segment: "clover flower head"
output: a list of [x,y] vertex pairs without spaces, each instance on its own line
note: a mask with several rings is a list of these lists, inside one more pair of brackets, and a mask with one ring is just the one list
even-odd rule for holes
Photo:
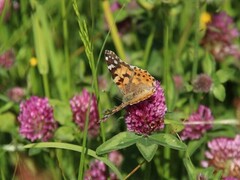
[[105,179],[107,180],[107,174],[108,174],[106,165],[101,161],[97,160],[95,160],[91,162],[90,167],[85,173],[84,180],[89,180],[96,179],[105,180]]
[[213,166],[214,167],[216,171],[221,170],[223,171],[223,178],[226,179],[240,179],[240,136],[239,134],[234,137],[236,138],[228,138],[224,137],[216,138],[208,142],[208,149],[205,153],[206,160],[202,161],[202,166],[205,167]]
[[184,85],[184,81],[182,76],[180,75],[175,75],[174,77],[173,75],[173,79],[175,86],[176,90],[181,91],[183,89]]
[[191,114],[187,121],[185,123],[185,127],[181,133],[180,135],[183,141],[184,140],[189,139],[193,140],[194,139],[198,139],[208,130],[212,128],[211,122],[213,121],[213,117],[210,109],[207,107],[203,105],[200,105],[197,111]]
[[57,123],[54,118],[53,115],[53,109],[50,105],[47,98],[41,98],[36,96],[32,96],[31,98],[25,101],[20,104],[20,112],[18,118],[19,123],[20,121],[20,134],[24,137],[32,141],[39,140],[46,141],[52,138],[54,132],[57,127]]
[[10,99],[15,102],[20,102],[23,98],[25,95],[25,90],[23,88],[19,87],[14,87],[10,89],[7,94]]
[[11,15],[12,4],[12,0],[0,0],[0,14],[2,17],[2,18],[4,21],[5,22],[10,19]]
[[232,18],[224,12],[219,12],[221,13],[214,14],[210,23],[208,23],[206,32],[204,37],[202,40],[202,44],[205,48],[211,52],[217,61],[221,61],[225,59],[229,55],[233,56],[238,59],[240,58],[240,50],[238,46],[239,45],[234,44],[234,40],[236,40],[239,36],[239,32],[237,28],[236,28]]
[[199,75],[194,79],[192,83],[193,85],[193,91],[196,92],[202,92],[207,93],[209,92],[212,85],[212,81],[211,77],[206,74],[201,74]]
[[9,50],[0,55],[0,67],[2,67],[6,69],[8,69],[12,67],[15,60],[15,56],[13,50]]
[[110,156],[108,156],[110,161],[114,163],[117,167],[120,167],[123,161],[123,157],[121,153],[118,151],[113,151],[108,155]]
[[156,90],[154,94],[149,98],[143,101],[133,105],[131,105],[126,108],[127,112],[125,120],[127,125],[127,129],[130,131],[137,133],[137,134],[148,135],[156,131],[160,130],[164,128],[164,117],[167,110],[166,104],[165,103],[165,99],[164,92],[160,85],[160,84],[157,80],[156,83]]
[[107,79],[103,76],[99,76],[98,79],[98,85],[100,90],[106,90],[107,86],[108,86]]
[[[105,180],[109,179],[112,180],[117,180],[117,177],[115,173],[111,172],[108,171],[107,167],[103,162],[98,160],[91,161],[89,169],[85,172],[84,179],[85,180],[90,180],[94,179]],[[109,160],[114,163],[117,167],[120,167],[122,163],[123,159],[123,158],[122,154],[117,151],[114,151],[109,154]]]
[[91,94],[85,89],[84,88],[81,95],[76,95],[70,100],[70,104],[73,115],[73,119],[74,121],[82,131],[84,130],[84,126],[87,118],[88,113],[89,114],[88,119],[89,117],[88,131],[90,136],[92,137],[96,137],[99,133],[99,125],[98,120],[99,122],[99,116],[97,102],[95,95]]
[[112,12],[113,10],[113,12],[118,10],[121,9],[121,4],[119,2],[115,1],[111,4],[111,8],[110,6],[111,10]]

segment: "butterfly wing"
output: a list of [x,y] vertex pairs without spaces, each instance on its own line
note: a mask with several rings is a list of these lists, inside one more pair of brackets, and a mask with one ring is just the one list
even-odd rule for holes
[[119,88],[123,94],[123,102],[130,104],[135,104],[148,98],[155,92],[155,79],[145,70],[143,70],[135,66],[132,66],[124,62],[113,52],[109,50],[105,50],[105,58],[108,65],[108,68],[111,73],[113,80]]
[[106,50],[105,53],[105,59],[107,63],[108,67],[108,69],[110,72],[112,76],[113,80],[118,87],[124,95],[128,92],[128,89],[126,89],[127,85],[130,83],[130,79],[132,79],[133,75],[133,71],[132,67],[128,64],[124,62],[113,52],[109,50]]
[[112,76],[113,80],[116,84],[123,94],[123,103],[118,106],[114,107],[112,110],[108,110],[104,113],[104,117],[99,122],[104,121],[110,117],[112,115],[127,106],[135,104],[139,102],[147,99],[153,95],[155,91],[155,79],[146,71],[134,66],[132,66],[124,62],[113,52],[109,50],[105,50],[105,59],[107,63],[109,71],[110,71]]
[[126,93],[123,97],[123,102],[129,103],[130,106],[139,102],[147,99],[155,93],[155,79],[146,71],[134,66],[132,66],[132,68],[134,71],[132,78],[130,79],[130,83],[126,85],[126,91],[129,93]]

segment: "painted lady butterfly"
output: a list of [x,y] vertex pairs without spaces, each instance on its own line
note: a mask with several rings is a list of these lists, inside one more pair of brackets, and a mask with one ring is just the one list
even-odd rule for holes
[[105,50],[105,59],[107,63],[109,71],[111,72],[113,80],[116,84],[120,90],[122,92],[123,96],[122,104],[113,108],[112,110],[107,110],[104,114],[103,118],[99,122],[104,121],[110,117],[110,116],[124,108],[126,106],[135,104],[147,99],[152,96],[155,92],[155,79],[145,70],[143,70],[139,68],[128,64],[124,62],[113,52],[109,50]]

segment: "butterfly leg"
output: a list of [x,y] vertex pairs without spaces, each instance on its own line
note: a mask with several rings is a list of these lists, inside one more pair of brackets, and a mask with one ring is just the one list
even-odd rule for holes
[[102,122],[106,121],[108,118],[114,114],[122,109],[128,105],[129,104],[123,103],[121,105],[117,106],[110,110],[109,109],[105,111],[103,116],[99,121],[99,123]]

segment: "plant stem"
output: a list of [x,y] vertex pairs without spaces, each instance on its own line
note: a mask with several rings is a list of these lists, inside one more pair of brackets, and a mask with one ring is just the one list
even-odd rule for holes
[[192,71],[192,79],[196,76],[198,67],[198,51],[199,35],[198,37],[199,33],[199,12],[200,14],[199,9],[199,1],[197,0],[195,2],[195,29],[194,44],[194,59]]
[[88,107],[85,119],[86,119],[85,121],[84,128],[83,141],[82,145],[83,149],[83,151],[80,156],[80,162],[79,169],[78,180],[82,180],[83,179],[84,171],[85,155],[87,152],[87,143],[88,127],[89,123],[90,107],[92,99],[92,95],[91,94],[90,101],[88,103]]
[[50,98],[50,93],[48,79],[47,74],[42,74],[43,80],[44,92],[46,97]]
[[124,51],[124,50],[121,39],[119,36],[119,33],[114,20],[110,7],[109,1],[107,0],[103,0],[102,3],[103,8],[106,20],[108,25],[111,32],[111,35],[113,39],[113,44],[114,42],[115,47],[120,58],[124,60],[125,58],[126,60],[126,57]]
[[143,62],[143,64],[144,62],[143,67],[146,67],[147,66],[147,62],[149,58],[149,56],[153,42],[154,35],[155,33],[155,27],[153,27],[149,36],[148,37],[145,50],[144,53]]
[[145,160],[143,161],[129,173],[129,174],[123,179],[126,180],[138,170],[146,161]]
[[[168,17],[169,13],[167,11],[166,16],[167,16],[166,18],[167,20],[164,26],[164,53],[163,58],[164,63],[163,64],[164,68],[163,81],[164,79],[165,92],[167,92],[166,95],[166,103],[169,110],[170,98],[171,100],[170,95],[171,95],[168,91],[170,84],[169,85],[170,75],[170,65],[169,48],[169,24],[170,22]],[[169,160],[170,162],[170,148],[164,147],[163,154],[164,154],[164,158],[166,162],[165,162],[163,167],[164,171],[163,170],[164,174],[163,174],[165,179],[169,179],[170,177],[169,166],[170,168]],[[166,130],[166,133],[168,133],[168,127]]]
[[67,87],[67,96],[66,94],[67,100],[71,95],[71,73],[70,62],[68,46],[68,30],[67,26],[68,28],[66,13],[66,4],[65,0],[62,0],[61,3],[61,10],[63,22],[63,30],[64,46],[64,53],[66,65],[66,71]]
[[[164,57],[163,60],[164,71],[163,76],[163,82],[164,84],[166,92],[168,88],[168,83],[169,67],[170,69],[169,64],[168,54],[169,48],[168,50],[169,46],[168,48],[169,44],[168,46],[169,32],[169,28],[167,23],[165,24],[164,37],[164,50],[163,54],[164,52],[163,57]],[[168,101],[168,96],[166,99],[167,103]]]

